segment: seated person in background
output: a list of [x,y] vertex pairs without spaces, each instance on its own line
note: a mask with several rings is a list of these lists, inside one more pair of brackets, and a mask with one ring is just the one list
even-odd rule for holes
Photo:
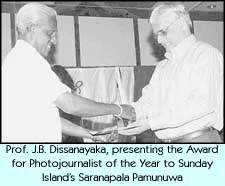
[[[82,127],[78,126],[79,125],[81,121],[81,117],[73,115],[66,113],[59,108],[58,107],[62,123],[63,122],[67,122],[64,120],[68,120],[75,125],[76,125],[78,130],[77,137],[73,136],[68,136],[70,135],[63,134],[62,138],[62,142],[65,143],[70,143],[77,142],[82,143],[83,141],[82,137],[88,137],[88,133],[90,135],[87,129],[86,129]],[[73,79],[71,77],[64,67],[59,65],[53,65],[51,68],[56,74],[58,76],[62,83],[66,84],[69,88],[71,88],[72,93],[74,93],[76,92],[76,88],[74,85]]]
[[[88,138],[93,139],[93,136],[89,132],[94,133],[98,131],[90,131],[90,130],[80,126],[79,125],[81,121],[81,117],[73,115],[66,113],[59,108],[58,107],[61,120],[61,122],[69,122],[77,127],[77,133],[75,137],[73,133],[70,137],[69,133],[69,129],[66,133],[68,134],[63,134],[62,138],[62,142],[65,143],[82,143],[84,142],[82,138]],[[59,65],[52,65],[51,67],[53,71],[54,71],[61,81],[63,83],[67,85],[71,90],[73,94],[76,94],[77,89],[81,88],[80,87],[76,87],[76,85],[66,69],[63,66]],[[126,136],[119,136],[115,134],[110,134],[106,135],[102,135],[96,136],[96,140],[105,140],[108,142],[132,142],[130,137]],[[101,131],[99,131],[100,133],[114,128],[115,130],[115,126],[110,126],[112,127],[106,127]],[[119,123],[122,120],[118,120]],[[61,132],[64,132],[64,128],[63,131]]]

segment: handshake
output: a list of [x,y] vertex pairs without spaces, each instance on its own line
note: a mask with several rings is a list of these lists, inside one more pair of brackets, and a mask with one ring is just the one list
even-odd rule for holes
[[145,119],[140,120],[136,120],[136,113],[134,108],[130,105],[123,104],[125,105],[120,105],[122,109],[120,110],[122,111],[120,115],[120,117],[126,120],[128,120],[128,125],[126,126],[118,127],[118,132],[119,134],[128,136],[135,135],[139,134],[149,129],[150,129],[149,121]]
[[121,111],[119,115],[115,115],[115,117],[121,118],[122,120],[122,118],[128,120],[130,122],[135,121],[136,119],[136,114],[135,110],[131,105],[123,104],[121,105],[117,105],[120,107]]
[[140,120],[136,121],[136,114],[135,110],[131,105],[123,104],[121,105],[119,105],[119,106],[121,110],[120,114],[116,115],[114,115],[116,120],[117,120],[117,125],[113,127],[109,127],[104,129],[101,131],[96,131],[92,134],[96,140],[94,141],[114,142],[131,142],[131,136],[133,136],[141,133],[150,128],[149,123],[145,120]]

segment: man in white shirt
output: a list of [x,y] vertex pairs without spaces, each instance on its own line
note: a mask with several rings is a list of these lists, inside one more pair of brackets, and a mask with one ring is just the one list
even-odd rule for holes
[[18,39],[14,47],[7,56],[2,66],[2,115],[2,142],[61,142],[62,135],[62,131],[69,133],[69,135],[76,135],[76,126],[68,122],[63,122],[61,127],[60,119],[57,107],[67,113],[82,116],[89,117],[101,115],[116,114],[126,116],[119,105],[100,103],[96,102],[71,93],[70,88],[63,84],[52,70],[46,59],[52,46],[56,44],[57,38],[57,15],[55,10],[45,5],[38,3],[28,3],[19,10],[16,16],[16,27],[18,34]]
[[165,59],[159,62],[151,79],[148,85],[143,89],[142,96],[137,102],[131,104],[135,109],[135,113],[132,117],[137,119],[127,127],[120,130],[120,134],[129,135],[139,134],[150,129],[155,132],[156,136],[164,142],[177,142],[181,143],[192,142],[221,142],[218,132],[223,128],[223,57],[219,51],[211,45],[198,41],[191,32],[192,23],[188,13],[182,4],[176,3],[164,3],[154,8],[150,18],[150,22],[153,28],[153,32],[157,40],[166,50]]

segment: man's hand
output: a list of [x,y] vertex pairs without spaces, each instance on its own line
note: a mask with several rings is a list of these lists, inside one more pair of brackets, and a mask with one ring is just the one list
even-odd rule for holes
[[107,140],[106,136],[93,136],[92,139],[94,142],[107,142]]
[[121,106],[123,109],[123,111],[121,115],[122,118],[127,119],[131,121],[135,121],[136,117],[136,113],[134,108],[130,105],[124,104],[121,105]]
[[136,135],[141,133],[149,129],[150,129],[150,124],[149,126],[148,120],[138,120],[138,121],[131,123],[126,127],[121,127],[118,129],[118,133],[122,135]]
[[109,127],[102,129],[104,130],[98,131],[91,131],[92,134],[94,138],[92,140],[96,142],[119,142],[117,141],[118,139],[117,126],[112,126],[114,127]]

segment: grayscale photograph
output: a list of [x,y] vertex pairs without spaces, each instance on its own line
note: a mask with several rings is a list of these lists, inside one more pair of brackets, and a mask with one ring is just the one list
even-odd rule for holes
[[32,143],[99,144],[118,143],[127,144],[160,143],[224,143],[224,120],[223,116],[224,106],[224,73],[223,69],[224,35],[223,1],[196,1],[174,2],[146,1],[29,1],[2,1],[1,23],[2,43],[1,55],[2,65],[2,106],[1,143]]

